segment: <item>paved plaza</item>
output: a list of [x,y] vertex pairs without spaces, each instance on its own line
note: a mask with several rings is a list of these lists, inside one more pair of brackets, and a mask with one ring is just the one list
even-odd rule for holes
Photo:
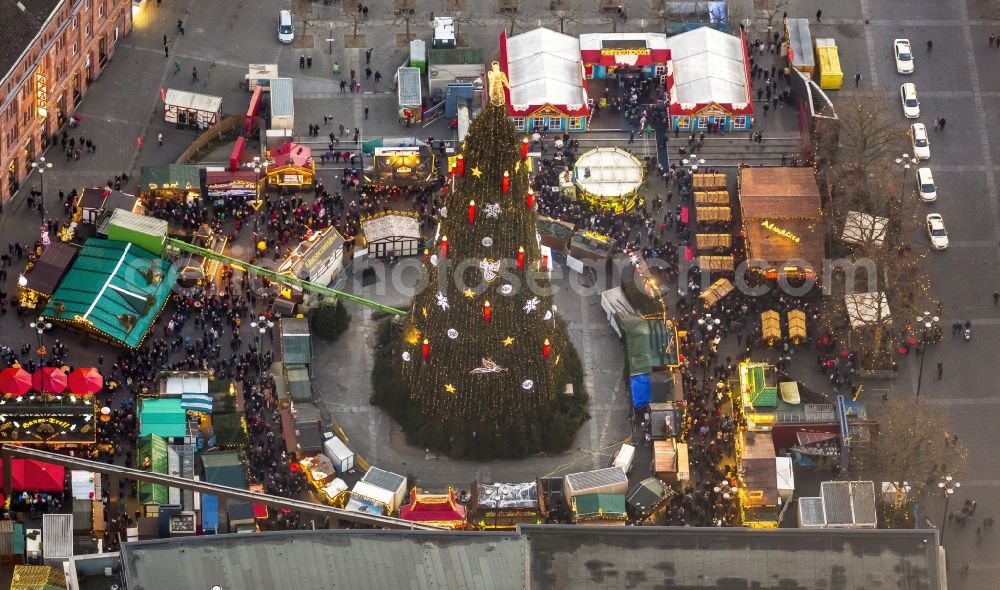
[[[1000,455],[995,436],[1000,407],[1000,312],[991,295],[1000,288],[1000,197],[997,184],[1000,150],[989,138],[999,136],[1000,46],[987,45],[990,34],[1000,35],[1000,15],[989,0],[845,0],[826,2],[795,0],[787,8],[790,17],[812,18],[822,9],[822,23],[812,23],[812,36],[837,39],[846,86],[830,93],[836,107],[846,107],[859,95],[853,86],[854,73],[862,73],[861,92],[877,88],[897,110],[899,85],[909,80],[918,86],[924,123],[946,116],[947,131],[932,131],[932,168],[938,187],[938,200],[925,208],[943,214],[950,230],[951,248],[927,255],[933,295],[944,302],[945,339],[928,350],[927,366],[943,363],[943,379],[924,376],[920,401],[942,414],[969,450],[968,465],[957,477],[962,483],[956,502],[975,497],[985,518],[1000,512]],[[242,112],[248,99],[241,85],[248,63],[278,63],[281,74],[295,77],[297,135],[329,113],[348,127],[360,127],[366,137],[412,135],[447,137],[444,127],[404,130],[397,123],[392,75],[407,54],[396,42],[405,25],[393,17],[390,0],[370,3],[371,19],[359,28],[374,51],[371,67],[384,75],[380,85],[362,83],[362,93],[341,93],[331,65],[338,62],[343,76],[352,68],[364,73],[364,50],[343,47],[351,28],[343,14],[352,4],[294,1],[297,42],[291,46],[279,45],[275,33],[277,5],[259,0],[238,3],[167,0],[149,3],[78,109],[83,124],[71,133],[93,139],[98,152],[68,163],[55,149],[46,154],[56,166],[45,177],[46,204],[55,209],[57,191],[101,184],[125,170],[137,182],[140,166],[173,162],[196,136],[163,123],[160,88],[177,88],[221,96],[226,113]],[[623,353],[594,295],[576,295],[567,288],[556,299],[587,370],[591,420],[580,430],[573,449],[561,456],[479,464],[439,458],[405,445],[401,431],[382,411],[369,406],[372,339],[377,320],[370,310],[350,306],[354,321],[338,345],[318,347],[315,380],[321,406],[338,420],[361,455],[379,467],[416,475],[424,484],[465,486],[474,479],[501,481],[596,468],[607,460],[605,448],[627,437],[627,385],[622,376]],[[945,541],[952,567],[949,584],[961,590],[993,587],[1000,572],[1000,537],[986,536],[978,543],[973,526],[961,528],[951,523]],[[461,27],[469,45],[483,47],[488,60],[495,56],[501,28],[559,27],[545,0],[525,0],[517,17],[500,16],[493,0],[466,0],[474,22]],[[30,243],[37,239],[37,217],[24,203],[29,190],[38,188],[38,176],[31,176],[0,217],[0,241]],[[916,389],[918,356],[904,357],[894,381],[867,381],[861,401],[876,409],[882,393],[912,397]],[[0,322],[0,343],[16,348],[34,339],[26,325],[33,319],[7,314]],[[610,19],[584,1],[578,18],[565,29],[570,34],[610,30]],[[916,72],[905,78],[894,71],[892,39],[909,37],[915,50]],[[430,38],[429,14],[447,15],[443,2],[418,2],[411,28],[416,38]],[[648,3],[626,0],[632,17],[618,30],[658,30],[658,21],[646,15]],[[404,307],[406,298],[383,280],[357,293]],[[73,347],[78,367],[108,351],[96,343],[82,349],[74,335],[56,333]],[[921,508],[920,527],[941,525],[942,499],[936,498]],[[948,325],[969,320],[973,326],[972,342],[948,336]],[[791,373],[806,380],[814,373],[808,358],[796,358]],[[752,15],[752,0],[733,0],[733,10]],[[17,273],[11,273],[0,289],[14,293]],[[299,55],[313,57],[312,69],[299,70]],[[319,175],[331,186],[337,172],[331,166]],[[953,566],[961,561],[971,565],[964,576]],[[917,248],[924,248],[925,234],[912,236]],[[183,37],[175,28],[178,18],[186,23]],[[164,57],[163,36],[167,35],[170,57]],[[164,146],[156,146],[158,133],[164,134]],[[362,117],[364,106],[371,108],[368,121]],[[770,122],[758,121],[758,128],[767,130]],[[196,66],[200,81],[191,81]],[[332,53],[326,39],[334,38]]]

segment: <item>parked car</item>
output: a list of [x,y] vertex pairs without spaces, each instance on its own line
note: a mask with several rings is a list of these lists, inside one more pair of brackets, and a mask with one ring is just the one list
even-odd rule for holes
[[278,39],[280,43],[289,44],[293,42],[294,38],[294,27],[292,13],[290,10],[279,10],[278,25]]
[[894,53],[897,72],[901,74],[912,74],[914,70],[914,65],[910,42],[908,39],[894,39]]
[[925,160],[930,158],[929,139],[927,133],[926,126],[921,123],[913,123],[910,129],[910,135],[915,157],[921,160]]
[[917,187],[921,200],[925,202],[931,202],[935,201],[937,197],[936,190],[936,186],[930,168],[923,167],[917,169]]
[[918,118],[920,115],[920,108],[914,83],[906,83],[901,85],[900,90],[900,97],[905,118]]
[[949,241],[946,229],[941,215],[936,213],[926,215],[926,222],[928,234],[932,248],[939,250],[948,249]]

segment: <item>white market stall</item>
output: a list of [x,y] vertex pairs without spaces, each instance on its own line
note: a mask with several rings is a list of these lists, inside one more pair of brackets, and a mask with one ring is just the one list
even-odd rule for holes
[[841,238],[845,242],[855,244],[871,244],[879,248],[884,242],[889,224],[889,218],[874,216],[856,211],[848,211]]
[[179,126],[196,127],[200,129],[207,129],[221,120],[222,110],[222,97],[193,93],[169,88],[164,95],[164,120],[169,123],[174,123]]
[[637,192],[644,179],[644,168],[642,163],[633,155],[619,148],[596,148],[581,155],[576,162],[574,172],[574,180],[579,190],[580,197],[594,205],[604,209],[610,209],[618,213],[622,213],[633,208],[637,201]]
[[369,252],[376,258],[385,258],[391,253],[395,256],[412,256],[420,254],[420,232],[419,221],[415,214],[391,211],[387,213],[363,219],[361,223],[364,236]]

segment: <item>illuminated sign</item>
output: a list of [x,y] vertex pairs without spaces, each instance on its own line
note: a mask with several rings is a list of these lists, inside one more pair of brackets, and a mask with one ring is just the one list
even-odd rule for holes
[[800,243],[801,241],[800,237],[785,229],[779,227],[767,220],[760,222],[763,227],[771,231],[796,243]]
[[47,82],[45,76],[36,72],[35,81],[36,104],[37,114],[41,117],[47,117]]
[[650,48],[601,48],[601,56],[608,56],[631,55],[644,56],[652,54]]

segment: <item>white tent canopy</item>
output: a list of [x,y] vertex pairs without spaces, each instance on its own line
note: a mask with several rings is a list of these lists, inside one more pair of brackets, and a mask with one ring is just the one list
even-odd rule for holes
[[643,165],[636,157],[619,148],[597,148],[582,154],[575,164],[575,180],[582,190],[594,196],[617,197],[632,194],[641,185],[643,178]]
[[506,39],[508,77],[510,85],[510,100],[515,109],[522,110],[528,106],[544,104],[582,106],[588,101],[583,81],[579,39],[545,28],[539,28]]
[[673,64],[674,85],[671,101],[686,104],[702,104],[714,102],[724,104],[746,104],[749,100],[749,94],[746,65],[744,59],[744,49],[740,37],[727,34],[708,27],[702,27],[671,37],[667,41]]
[[164,101],[166,105],[181,108],[188,110],[212,113],[221,113],[222,98],[220,97],[195,93],[173,89],[167,89]]
[[879,247],[884,243],[889,223],[888,218],[874,216],[864,213],[850,210],[847,214],[842,235],[842,240],[848,243],[857,244],[873,244]]
[[850,323],[852,328],[859,328],[864,326],[890,322],[890,312],[887,295],[883,292],[859,293],[845,296],[845,302]]

